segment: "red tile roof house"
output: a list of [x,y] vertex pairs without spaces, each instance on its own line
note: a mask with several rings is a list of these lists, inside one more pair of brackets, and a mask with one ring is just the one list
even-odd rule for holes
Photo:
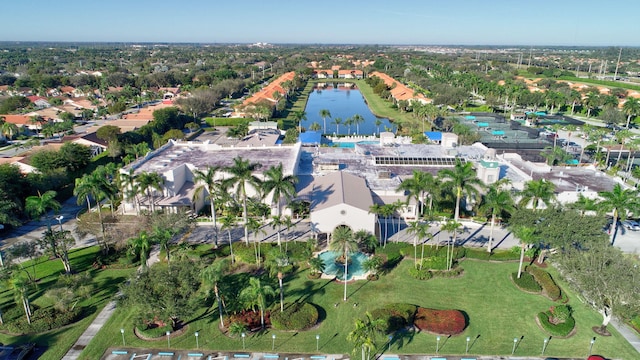
[[[31,116],[25,115],[4,115],[0,114],[0,117],[3,117],[7,123],[11,123],[14,124],[20,128],[21,127],[34,131],[42,129],[42,123],[34,123],[31,118]],[[49,122],[48,118],[47,120],[43,119],[43,123]]]
[[418,101],[424,104],[431,103],[432,99],[427,98],[421,94],[416,94],[415,91],[409,88],[405,85],[386,74],[377,71],[371,73],[370,77],[376,76],[383,80],[386,85],[391,89],[390,92],[394,102],[405,100],[410,103],[413,101]]
[[236,107],[236,113],[244,117],[245,113],[241,110],[251,104],[256,104],[263,101],[267,101],[275,105],[279,101],[274,98],[274,93],[278,92],[282,97],[286,97],[287,93],[286,89],[281,85],[287,81],[292,81],[295,77],[295,72],[289,72],[284,74],[270,83],[259,91],[255,93],[244,101],[241,106]]

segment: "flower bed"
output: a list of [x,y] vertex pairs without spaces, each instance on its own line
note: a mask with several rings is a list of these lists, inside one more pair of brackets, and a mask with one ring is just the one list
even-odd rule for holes
[[[237,322],[243,325],[251,331],[256,331],[261,329],[261,317],[259,311],[246,311],[246,310],[239,313],[231,315],[226,322],[231,323]],[[264,321],[265,327],[270,325],[270,314],[267,310],[264,313]]]
[[575,327],[575,319],[571,316],[562,322],[555,323],[553,320],[553,316],[550,310],[545,312],[540,312],[537,319],[540,326],[548,333],[553,336],[565,338],[571,336],[573,331]]
[[442,335],[455,335],[463,332],[467,325],[465,317],[461,311],[455,310],[439,310],[423,308],[418,308],[417,312],[415,316],[414,325],[422,331]]
[[550,274],[547,272],[534,266],[527,266],[526,271],[534,277],[536,281],[542,288],[547,297],[554,301],[560,300],[561,296],[561,290],[552,278]]

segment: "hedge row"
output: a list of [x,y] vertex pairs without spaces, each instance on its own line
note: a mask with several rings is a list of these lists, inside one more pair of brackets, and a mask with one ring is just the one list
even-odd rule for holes
[[382,308],[379,308],[372,311],[371,314],[374,319],[383,319],[386,328],[382,329],[385,333],[390,333],[402,329],[411,324],[413,324],[415,315],[418,307],[414,305],[401,303],[392,303],[386,305]]
[[541,269],[534,266],[527,266],[526,271],[532,275],[535,279],[537,283],[541,286],[543,290],[546,294],[551,300],[556,301],[561,298],[561,290],[552,278],[549,273]]
[[450,270],[431,270],[425,267],[421,269],[412,267],[408,271],[410,276],[418,280],[428,280],[434,277],[442,277],[447,278],[460,276],[463,273],[464,269],[460,267],[455,267]]
[[274,329],[283,330],[302,330],[311,327],[317,323],[319,316],[317,308],[313,305],[309,303],[288,303],[284,305],[284,311],[281,312],[279,308],[271,311],[271,324]]
[[483,248],[465,248],[465,256],[466,258],[482,260],[503,261],[510,261],[519,259],[519,252],[515,253],[510,250],[497,250],[492,252],[488,252]]
[[423,308],[418,308],[415,318],[414,323],[420,330],[442,335],[455,335],[463,332],[467,325],[465,317],[461,311],[455,310],[438,310]]
[[538,319],[540,324],[546,332],[554,336],[565,337],[569,335],[575,326],[575,319],[570,316],[564,322],[556,324],[552,324],[549,319],[552,315],[550,311],[545,312],[540,312],[538,315]]
[[520,278],[517,278],[517,271],[512,274],[512,279],[515,284],[521,289],[525,291],[530,292],[539,293],[542,289],[541,287],[535,279],[530,273],[526,272],[522,272]]
[[252,119],[240,118],[218,118],[206,117],[208,118],[204,118],[205,123],[210,126],[212,127],[217,126],[235,126],[241,124],[247,124],[251,121],[253,121]]
[[[51,308],[36,309],[32,311],[31,324],[28,323],[23,310],[19,307],[15,307],[5,313],[5,323],[3,326],[8,332],[16,334],[21,334],[40,333],[65,326],[78,320],[81,314],[81,308],[76,308],[65,312],[61,312]],[[21,316],[16,317],[17,314],[12,314],[13,310],[17,313],[21,313]],[[13,321],[7,321],[8,318],[13,318]]]

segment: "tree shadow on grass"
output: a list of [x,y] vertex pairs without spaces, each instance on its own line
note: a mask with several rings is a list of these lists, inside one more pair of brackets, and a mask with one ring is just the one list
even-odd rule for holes
[[289,291],[289,295],[294,296],[299,296],[295,302],[306,302],[310,300],[313,296],[320,295],[324,295],[326,291],[325,289],[328,285],[334,281],[333,279],[328,279],[323,285],[318,288],[313,289],[316,284],[317,286],[317,281],[308,280],[304,282],[304,287],[294,290]]
[[418,332],[412,327],[410,328],[406,328],[396,331],[393,335],[390,345],[394,345],[401,349],[405,346],[411,343]]

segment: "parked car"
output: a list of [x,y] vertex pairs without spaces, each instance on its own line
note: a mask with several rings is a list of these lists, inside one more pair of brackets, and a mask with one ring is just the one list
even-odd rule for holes
[[626,220],[622,222],[622,224],[624,227],[624,228],[629,230],[636,231],[640,230],[640,223],[639,225],[636,221],[630,220]]

